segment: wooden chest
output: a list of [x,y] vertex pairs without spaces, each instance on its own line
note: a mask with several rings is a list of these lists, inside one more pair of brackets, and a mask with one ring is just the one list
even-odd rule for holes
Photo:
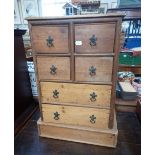
[[28,18],[32,47],[38,86],[41,116],[40,120],[38,122],[39,135],[43,137],[48,137],[52,138],[99,145],[112,147],[116,147],[117,137],[117,126],[114,107],[115,99],[115,86],[120,38],[120,34],[122,15],[118,14],[119,15],[106,15],[76,16],[45,18]]

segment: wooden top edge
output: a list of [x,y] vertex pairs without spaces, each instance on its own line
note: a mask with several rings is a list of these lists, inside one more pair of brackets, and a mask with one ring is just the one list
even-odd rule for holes
[[137,7],[126,7],[112,8],[111,8],[106,11],[110,11],[113,10],[111,11],[116,10],[120,11],[121,9],[121,11],[124,10],[137,10],[142,8],[139,6],[135,6]]
[[92,17],[96,18],[100,18],[104,17],[102,18],[117,17],[122,17],[122,18],[127,14],[123,13],[108,13],[103,15],[101,14],[87,15],[79,15],[65,16],[53,16],[39,17],[28,17],[24,19],[29,21],[36,20],[46,20],[61,19],[71,19],[86,18],[94,18]]

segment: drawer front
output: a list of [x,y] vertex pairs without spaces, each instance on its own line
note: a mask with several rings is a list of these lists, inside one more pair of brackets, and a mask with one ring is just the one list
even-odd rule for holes
[[37,56],[37,60],[38,74],[39,80],[45,80],[43,79],[49,80],[47,79],[52,80],[70,80],[70,57],[57,57],[47,56],[49,57],[43,56]]
[[68,30],[68,26],[63,26],[58,25],[54,26],[32,26],[32,39],[33,47],[35,51],[35,52],[40,53],[68,53],[69,51]]
[[83,24],[75,25],[75,52],[80,53],[110,53],[108,52],[112,53],[113,51],[114,44],[115,30],[115,24],[113,23],[103,23],[101,24]]
[[112,80],[112,74],[113,62],[113,58],[111,57],[76,57],[75,60],[75,79],[76,81],[80,81],[103,82],[111,82]]
[[46,122],[56,123],[60,123],[69,125],[84,126],[88,127],[97,128],[103,129],[108,128],[109,112],[109,110],[107,109],[102,109],[88,108],[78,107],[68,106],[54,105],[42,104],[43,121]]
[[95,106],[109,107],[110,106],[111,92],[111,86],[107,85],[98,85],[80,84],[64,83],[46,82],[41,82],[41,97],[42,103],[49,103],[68,104],[73,104]]

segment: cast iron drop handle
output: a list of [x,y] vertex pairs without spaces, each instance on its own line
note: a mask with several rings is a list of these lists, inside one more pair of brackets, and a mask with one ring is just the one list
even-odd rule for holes
[[55,73],[56,75],[56,71],[57,69],[55,65],[52,65],[50,69],[50,73],[54,75]]
[[54,46],[53,43],[54,39],[50,36],[49,35],[47,40],[46,38],[47,44],[47,46],[50,47]]
[[59,119],[59,115],[61,115],[57,112],[55,112],[54,115],[54,119],[57,120]]
[[95,37],[94,33],[91,38],[88,40],[90,40],[89,44],[92,46],[96,46],[97,42],[96,44],[97,38],[98,37]]
[[90,94],[90,99],[92,102],[96,101],[97,94],[96,96],[95,92],[94,92]]
[[54,98],[58,98],[59,96],[58,97],[59,93],[57,90],[54,90],[53,92],[53,96]]
[[97,118],[93,115],[91,115],[90,117],[90,121],[93,125],[95,123],[96,119]]
[[89,73],[91,76],[96,75],[96,68],[93,66],[92,65],[89,69]]

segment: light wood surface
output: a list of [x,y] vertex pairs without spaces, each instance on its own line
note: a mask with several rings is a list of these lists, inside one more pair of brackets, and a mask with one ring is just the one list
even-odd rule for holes
[[90,144],[103,146],[112,147],[116,147],[117,141],[118,132],[117,127],[116,119],[115,117],[114,124],[114,128],[112,129],[107,129],[103,130],[90,128],[81,127],[68,125],[61,125],[59,124],[42,122],[41,120],[38,120],[37,124],[38,124],[39,135],[42,137],[46,137],[51,138],[64,140]]
[[[78,81],[87,81],[107,82],[111,82],[112,80],[112,75],[113,61],[113,57],[80,57],[76,56],[75,61],[75,80]],[[96,68],[96,74],[94,75],[90,75],[90,71],[89,70],[91,67],[92,66]]]
[[[92,105],[97,106],[108,107],[110,106],[111,90],[111,86],[109,85],[99,85],[81,84],[64,83],[48,82],[40,82],[41,88],[41,97],[42,103],[51,103],[66,104],[71,103],[77,105],[75,104],[81,105]],[[97,95],[96,100],[97,101],[92,101],[91,98],[90,94],[94,93],[93,92]],[[59,98],[54,98],[53,95],[53,91],[54,91],[56,90],[59,92],[58,97]]]
[[[60,57],[44,56],[37,56],[38,75],[39,79],[40,80],[45,80],[43,79],[50,80],[70,80],[70,57]],[[56,74],[51,74],[50,69],[53,64],[57,69],[56,70]]]
[[[37,70],[39,90],[40,106],[43,126],[48,122],[43,131],[38,123],[39,129],[39,135],[47,137],[68,140],[106,146],[115,147],[117,140],[117,136],[116,132],[113,132],[115,93],[115,86],[117,67],[120,38],[120,34],[122,15],[108,15],[104,16],[100,15],[94,16],[79,16],[51,18],[30,18],[28,19],[30,27],[33,55],[36,63],[35,66]],[[57,68],[57,74],[51,76],[50,74],[51,61]],[[48,36],[54,39],[53,46],[49,47],[47,45]],[[96,74],[89,76],[90,66],[96,67]],[[68,130],[70,125],[75,126],[72,135],[72,130]],[[112,141],[106,138],[110,132]],[[96,39],[96,44],[93,45],[91,40]],[[82,128],[87,128],[84,133]],[[54,116],[58,113],[59,117]],[[95,122],[92,121],[93,115]],[[105,130],[106,128],[106,133],[103,137]],[[78,133],[74,131],[78,129]]]
[[[48,26],[48,25],[46,26],[33,26],[32,29],[32,37],[33,45],[35,52],[40,53],[67,53],[69,52],[69,48],[68,39],[69,41],[68,32],[68,26],[66,25],[54,25]],[[54,39],[52,48],[47,46],[47,41],[49,35],[50,36]]]
[[115,107],[116,91],[116,83],[117,79],[118,63],[118,56],[120,49],[120,44],[121,28],[122,20],[123,19],[119,18],[116,23],[115,41],[114,46],[114,53],[115,53],[113,65],[112,80],[112,88],[111,92],[112,91],[111,95],[110,110],[111,108],[109,119],[109,127],[110,129],[113,128],[114,120],[114,113]]
[[[96,24],[92,23],[94,24],[76,24],[75,27],[75,42],[77,41],[81,41],[82,43],[82,45],[76,45],[75,43],[75,52],[80,53],[96,53],[113,52],[114,39],[115,33],[115,24],[113,23],[106,23]],[[89,39],[93,36],[91,35],[95,35],[96,38],[97,36],[96,46],[92,46],[90,45],[90,41]]]
[[[108,127],[109,114],[109,110],[105,109],[88,108],[82,107],[66,106],[56,105],[42,104],[43,120],[44,122],[59,123],[68,125],[72,125],[89,127],[101,129],[107,129]],[[91,123],[90,120],[91,120],[90,118],[93,114],[95,118],[96,116],[95,123]],[[59,115],[58,118],[60,119],[56,120],[54,119],[55,117],[54,112],[55,114],[57,111]]]

